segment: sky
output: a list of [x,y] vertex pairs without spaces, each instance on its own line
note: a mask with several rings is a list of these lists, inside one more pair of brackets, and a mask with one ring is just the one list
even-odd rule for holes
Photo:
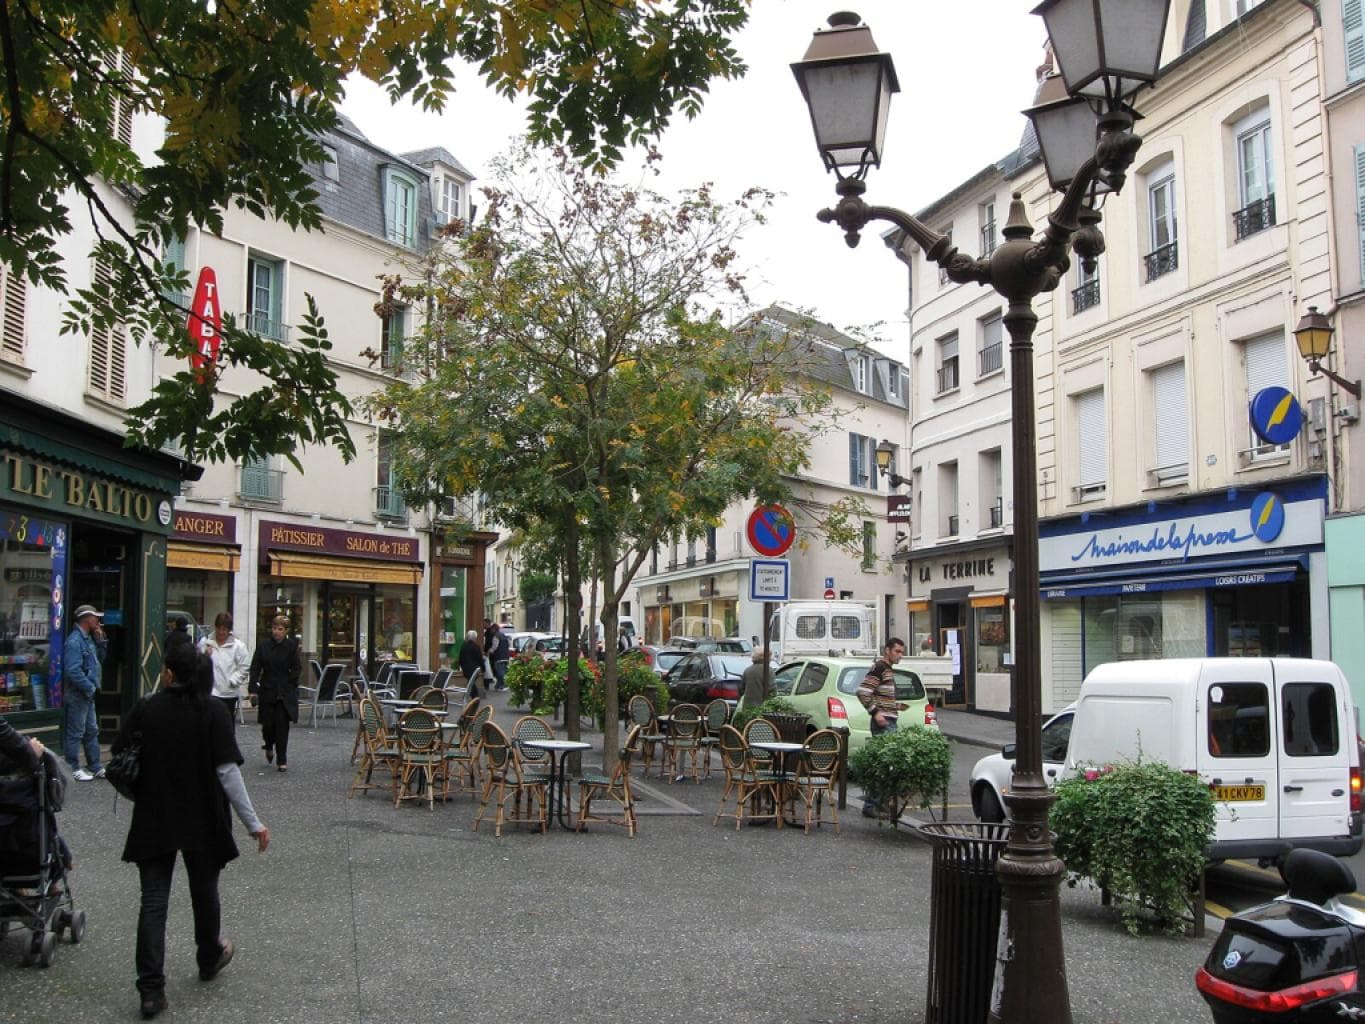
[[[813,34],[840,5],[839,0],[754,0],[750,21],[735,43],[750,71],[740,80],[716,83],[695,121],[678,116],[659,142],[663,173],[650,186],[664,194],[710,182],[718,199],[736,196],[755,184],[779,193],[766,224],[749,230],[739,247],[755,308],[774,302],[807,311],[840,329],[878,325],[871,335],[885,353],[908,363],[907,269],[880,240],[887,223],[869,224],[857,249],[848,249],[837,226],[817,222],[815,212],[836,202],[834,175],[825,172],[814,143],[809,117],[789,65],[802,58]],[[860,0],[852,6],[870,28],[877,46],[893,56],[901,90],[893,99],[882,167],[869,172],[867,202],[916,212],[1016,148],[1026,123],[1020,111],[1031,104],[1045,36],[1041,19],[1028,13],[1038,0]],[[350,81],[342,110],[373,143],[396,153],[443,145],[483,182],[490,181],[490,163],[525,126],[520,107],[488,90],[471,67],[455,72],[456,93],[439,116],[405,105],[394,108],[381,90],[360,78]],[[628,156],[621,175],[634,182],[639,163]]]

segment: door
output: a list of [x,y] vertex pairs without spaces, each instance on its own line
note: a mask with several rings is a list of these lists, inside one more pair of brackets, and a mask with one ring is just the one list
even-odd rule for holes
[[1315,664],[1286,666],[1275,665],[1277,702],[1280,711],[1279,778],[1280,837],[1288,840],[1349,835],[1350,767],[1348,744],[1355,741],[1346,723],[1350,722],[1344,687],[1331,666]]
[[1201,673],[1198,692],[1203,711],[1196,715],[1196,761],[1201,779],[1210,785],[1215,801],[1216,825],[1215,839],[1219,841],[1271,839],[1277,837],[1279,796],[1277,763],[1278,733],[1268,661],[1248,659],[1244,662],[1208,662]]

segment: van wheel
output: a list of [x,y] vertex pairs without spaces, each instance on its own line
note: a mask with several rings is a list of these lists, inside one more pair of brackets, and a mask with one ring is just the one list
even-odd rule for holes
[[980,786],[973,795],[974,809],[979,820],[986,823],[1000,823],[1004,821],[1004,813],[998,798],[992,789],[988,786]]

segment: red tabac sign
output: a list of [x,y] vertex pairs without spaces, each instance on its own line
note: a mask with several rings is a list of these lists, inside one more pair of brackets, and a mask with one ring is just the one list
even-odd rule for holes
[[206,265],[200,269],[191,307],[187,318],[187,329],[194,348],[190,357],[191,366],[196,372],[197,377],[202,380],[206,374],[205,367],[211,367],[216,363],[221,339],[221,309],[215,271]]

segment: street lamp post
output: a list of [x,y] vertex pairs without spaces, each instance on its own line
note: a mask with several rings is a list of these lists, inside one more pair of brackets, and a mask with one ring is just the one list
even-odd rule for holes
[[868,205],[863,198],[867,170],[880,165],[890,96],[900,88],[890,55],[877,51],[869,29],[850,11],[831,15],[828,29],[817,30],[804,60],[791,66],[808,105],[822,160],[838,177],[836,207],[819,212],[819,220],[838,224],[851,248],[868,222],[884,219],[901,229],[955,282],[988,284],[1007,302],[1003,321],[1010,334],[1013,452],[1016,757],[1013,782],[1005,799],[1012,823],[1008,844],[998,863],[1002,908],[990,1021],[1014,1024],[1069,1024],[1071,1019],[1061,932],[1059,892],[1064,866],[1053,850],[1047,814],[1053,798],[1041,772],[1041,684],[1036,437],[1032,338],[1038,319],[1031,302],[1038,293],[1055,289],[1070,265],[1069,248],[1090,268],[1104,247],[1096,201],[1104,192],[1119,191],[1141,141],[1133,132],[1132,94],[1155,80],[1171,0],[1046,0],[1033,11],[1044,18],[1065,87],[1030,111],[1051,186],[1064,193],[1041,238],[1034,242],[1020,194],[1013,197],[1002,243],[988,257],[976,259],[958,253],[948,239],[899,209]]

